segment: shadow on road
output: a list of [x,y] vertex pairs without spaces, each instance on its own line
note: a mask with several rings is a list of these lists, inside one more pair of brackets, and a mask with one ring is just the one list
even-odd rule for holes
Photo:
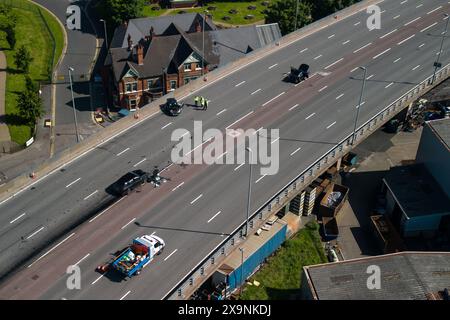
[[156,226],[148,225],[150,226],[142,225],[138,222],[135,222],[135,225],[139,227],[153,229],[166,230],[175,231],[186,232],[195,233],[206,234],[222,236],[228,236],[231,234],[225,233],[219,233],[206,231],[198,230],[192,230],[176,228],[164,227],[160,226]]

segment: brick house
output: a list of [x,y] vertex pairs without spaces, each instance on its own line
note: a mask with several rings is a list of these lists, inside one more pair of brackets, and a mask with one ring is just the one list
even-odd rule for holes
[[[134,19],[116,29],[102,75],[108,89],[108,95],[111,99],[110,103],[123,108],[132,109],[142,106],[166,93],[192,81],[209,71],[233,61],[250,52],[278,39],[281,35],[277,24],[218,30],[209,19],[203,20],[203,16],[196,13],[153,18]],[[206,30],[203,34],[203,25]]]

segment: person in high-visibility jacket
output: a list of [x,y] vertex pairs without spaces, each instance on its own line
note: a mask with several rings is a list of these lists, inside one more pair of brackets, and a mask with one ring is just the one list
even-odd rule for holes
[[200,104],[203,110],[205,102],[205,98],[202,96],[200,96]]
[[200,97],[199,96],[195,96],[194,101],[196,107],[198,107],[199,101],[200,101]]

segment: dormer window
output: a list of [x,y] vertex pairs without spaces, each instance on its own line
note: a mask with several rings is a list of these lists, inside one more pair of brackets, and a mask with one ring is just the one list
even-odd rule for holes
[[185,63],[184,66],[184,71],[191,71],[192,69],[192,63]]
[[136,92],[137,90],[137,82],[130,82],[126,83],[126,91],[127,93],[132,92]]

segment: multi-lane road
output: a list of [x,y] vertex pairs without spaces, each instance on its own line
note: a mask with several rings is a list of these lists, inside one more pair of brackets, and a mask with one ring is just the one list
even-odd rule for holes
[[[278,128],[280,132],[279,146],[280,150],[280,171],[275,175],[260,175],[256,165],[252,189],[252,212],[334,145],[352,132],[362,80],[361,66],[367,66],[367,84],[357,124],[361,124],[431,74],[439,49],[445,22],[443,14],[450,11],[450,3],[440,0],[385,0],[379,4],[382,10],[381,29],[369,31],[366,27],[367,12],[363,11],[319,31],[235,72],[198,92],[211,101],[207,112],[186,108],[181,116],[173,118],[158,114],[73,161],[60,170],[37,182],[14,198],[0,204],[0,272],[5,273],[19,260],[26,257],[72,223],[94,211],[100,202],[110,201],[105,188],[121,175],[133,168],[147,169],[168,164],[171,150],[175,143],[170,139],[172,131],[178,127],[193,131],[193,120],[202,120],[204,128]],[[95,299],[161,299],[203,258],[245,219],[248,173],[248,165],[230,165],[172,165],[163,173],[172,179],[157,190],[148,185],[122,199],[109,209],[100,212],[78,227],[70,231],[31,259],[17,272],[6,278],[0,286],[0,298]],[[135,236],[154,233],[166,240],[167,247],[164,252],[137,277],[127,281],[102,276],[94,271],[96,266],[108,260],[112,253],[122,248]],[[290,66],[308,62],[313,75],[306,81],[298,85],[282,82],[283,75]],[[78,264],[82,270],[81,290],[67,290],[65,269],[72,264]],[[444,64],[449,63],[448,48],[445,44],[441,57]]]

